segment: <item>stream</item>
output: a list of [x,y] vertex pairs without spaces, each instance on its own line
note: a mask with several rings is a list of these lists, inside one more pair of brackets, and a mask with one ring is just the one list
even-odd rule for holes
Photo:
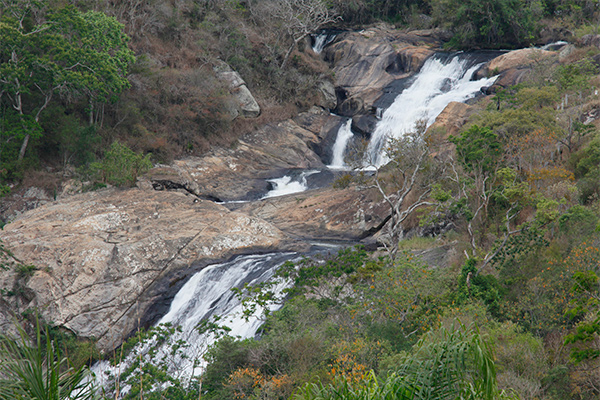
[[[189,346],[186,350],[186,357],[175,355],[170,358],[170,372],[185,381],[202,373],[205,364],[201,356],[215,340],[214,335],[197,333],[196,326],[202,321],[217,315],[222,318],[220,322],[230,328],[230,335],[241,338],[254,338],[263,322],[257,314],[247,320],[242,317],[242,306],[231,288],[242,288],[245,283],[256,284],[269,280],[280,265],[286,261],[296,259],[302,255],[295,253],[271,253],[269,254],[239,256],[229,261],[208,266],[191,277],[176,295],[167,314],[158,323],[169,323],[180,326],[182,330],[171,340],[184,340]],[[427,60],[419,72],[412,78],[410,83],[381,114],[368,146],[369,165],[380,166],[387,162],[384,150],[388,138],[396,138],[414,129],[417,121],[425,120],[428,127],[451,101],[465,101],[476,96],[482,87],[491,85],[496,77],[473,80],[473,75],[482,63],[466,52],[452,55],[438,54]],[[294,174],[268,180],[273,188],[257,201],[307,190],[307,178],[320,171],[307,170]],[[348,145],[355,135],[352,129],[352,119],[348,119],[340,125],[332,151],[332,158],[328,168],[332,170],[343,170],[348,168],[343,158]],[[106,361],[99,362],[93,368],[99,384],[105,386],[108,381],[133,362],[132,357],[141,353],[150,358],[149,344],[136,349],[129,358],[125,358],[120,365],[112,366]],[[334,39],[324,34],[314,37],[314,51],[318,53]],[[169,352],[169,346],[164,344],[153,357],[164,357]],[[274,290],[279,293],[287,287],[288,282],[279,282]],[[321,247],[314,252],[331,251],[331,247]],[[127,391],[123,387],[121,395]]]

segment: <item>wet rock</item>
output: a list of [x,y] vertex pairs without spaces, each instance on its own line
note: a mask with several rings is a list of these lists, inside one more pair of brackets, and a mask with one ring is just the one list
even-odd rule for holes
[[360,31],[347,34],[326,48],[324,52],[326,61],[330,62],[335,75],[335,86],[344,91],[345,95],[341,100],[349,99],[348,103],[343,104],[338,95],[338,110],[348,116],[356,115],[362,109],[366,110],[371,108],[376,100],[381,94],[382,89],[392,82],[420,69],[425,60],[438,48],[440,43],[433,37],[402,33],[385,27],[379,26]]
[[364,238],[379,229],[389,212],[389,208],[379,200],[375,193],[367,190],[361,191],[351,188],[343,189],[323,188],[264,200],[260,202],[243,204],[237,211],[265,220],[279,227],[282,231],[295,238],[331,240],[356,240]]
[[378,122],[378,119],[373,115],[368,114],[366,115],[362,115],[353,117],[352,122],[352,130],[357,133],[365,137],[365,138],[369,138],[375,129]]

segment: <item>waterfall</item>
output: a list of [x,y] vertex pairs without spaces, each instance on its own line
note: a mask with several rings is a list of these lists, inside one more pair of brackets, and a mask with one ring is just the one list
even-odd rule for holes
[[329,31],[323,31],[318,34],[312,35],[313,41],[312,49],[316,54],[320,54],[326,45],[330,43],[336,38],[337,34]]
[[269,179],[268,182],[272,183],[274,188],[267,193],[263,198],[263,199],[301,192],[308,189],[307,177],[320,172],[317,170],[307,170],[309,171],[304,171],[295,179],[291,176],[287,175],[279,178]]
[[[209,266],[192,276],[176,295],[167,314],[157,324],[170,323],[174,326],[181,326],[181,332],[177,332],[168,342],[173,344],[180,339],[189,345],[185,350],[185,358],[178,355],[170,356],[168,343],[161,346],[156,354],[149,354],[149,345],[142,346],[138,345],[134,351],[118,365],[112,367],[108,361],[101,361],[92,368],[98,384],[106,386],[108,375],[114,377],[125,370],[141,352],[145,360],[152,356],[152,361],[168,356],[169,362],[169,373],[185,382],[200,374],[206,366],[202,356],[209,346],[215,342],[215,337],[210,334],[201,334],[195,329],[199,322],[215,316],[221,316],[219,323],[230,328],[229,335],[234,337],[253,338],[263,321],[256,314],[247,320],[242,317],[242,304],[230,289],[235,288],[242,288],[245,283],[254,285],[270,280],[278,266],[288,260],[299,257],[296,253],[270,253],[272,254],[240,256],[229,262]],[[272,289],[276,294],[280,294],[288,286],[288,282],[280,282]],[[126,395],[128,388],[122,386],[121,394]],[[278,308],[272,305],[272,309]]]
[[460,53],[450,58],[438,56],[429,58],[415,77],[413,83],[398,95],[390,107],[384,111],[372,135],[367,151],[368,165],[376,167],[386,164],[387,160],[384,149],[388,138],[399,138],[404,134],[413,130],[417,121],[422,120],[426,121],[426,125],[430,126],[449,103],[454,101],[461,102],[465,101],[479,93],[482,87],[489,86],[495,81],[496,77],[471,80],[474,74],[481,64],[474,65],[466,54]]
[[337,137],[332,149],[332,158],[331,163],[328,167],[331,169],[343,169],[347,167],[344,160],[345,151],[348,143],[353,136],[353,132],[351,131],[352,119],[349,119],[347,122],[341,125],[338,131]]

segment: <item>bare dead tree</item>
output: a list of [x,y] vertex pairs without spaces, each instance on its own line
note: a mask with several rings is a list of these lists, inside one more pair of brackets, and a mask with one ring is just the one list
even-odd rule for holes
[[250,9],[255,18],[266,25],[279,25],[281,30],[285,31],[291,43],[286,53],[280,66],[280,70],[284,68],[292,52],[300,42],[309,35],[326,25],[340,19],[337,13],[334,9],[329,8],[327,2],[323,0],[268,0],[255,3]]
[[437,206],[437,203],[429,198],[435,182],[445,175],[445,168],[443,163],[431,156],[432,151],[424,120],[416,124],[415,132],[408,133],[398,139],[388,139],[385,150],[388,163],[382,166],[368,165],[366,169],[374,169],[374,173],[371,187],[376,189],[388,205],[390,210],[389,219],[385,226],[386,231],[382,242],[391,258],[395,259],[403,233],[403,224],[417,209],[427,206]]

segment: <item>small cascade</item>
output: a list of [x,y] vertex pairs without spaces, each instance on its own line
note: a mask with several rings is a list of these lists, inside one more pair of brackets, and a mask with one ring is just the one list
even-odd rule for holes
[[[128,367],[141,352],[143,358],[153,357],[152,360],[169,359],[168,373],[184,382],[201,373],[206,365],[202,356],[209,346],[215,342],[215,337],[211,334],[200,334],[196,329],[197,324],[214,316],[220,316],[219,324],[230,328],[229,336],[244,338],[251,338],[255,336],[262,322],[258,313],[247,320],[243,318],[241,303],[231,290],[233,288],[242,288],[245,283],[255,285],[269,280],[280,265],[287,261],[298,257],[297,253],[270,253],[272,254],[240,256],[229,262],[209,266],[192,276],[176,295],[168,312],[157,324],[170,323],[174,326],[180,326],[182,330],[169,339],[169,343],[160,346],[158,351],[153,355],[149,354],[150,345],[138,346],[119,365],[111,366],[108,361],[100,361],[92,369],[96,376],[96,380],[99,385],[106,387],[109,381]],[[178,355],[169,356],[170,344],[180,340],[190,345],[185,350],[185,358]],[[273,290],[277,296],[288,286],[288,282],[279,282]],[[126,395],[128,387],[121,387],[121,395]],[[278,307],[272,306],[272,311]]]
[[317,34],[311,36],[313,40],[312,50],[317,54],[319,54],[323,51],[324,47],[331,43],[336,37],[338,34],[330,31],[322,31],[321,33]]
[[263,199],[281,196],[295,193],[302,192],[308,189],[307,177],[320,172],[317,170],[308,170],[303,172],[295,178],[291,176],[287,175],[280,178],[269,179],[268,182],[272,183],[274,188],[267,193],[263,198]]
[[343,169],[347,168],[347,167],[344,161],[344,157],[347,146],[350,140],[353,136],[353,133],[351,129],[352,119],[348,119],[348,121],[341,125],[338,131],[337,137],[332,149],[332,157],[331,164],[327,166],[331,169]]
[[367,165],[373,167],[381,166],[387,162],[384,150],[388,138],[398,138],[414,129],[417,121],[424,120],[427,126],[431,125],[437,117],[450,102],[464,102],[479,93],[482,87],[489,86],[495,81],[496,77],[471,80],[474,74],[481,65],[470,61],[468,54],[460,53],[452,57],[434,56],[427,60],[411,85],[398,95],[390,107],[384,111],[372,135],[367,152]]

